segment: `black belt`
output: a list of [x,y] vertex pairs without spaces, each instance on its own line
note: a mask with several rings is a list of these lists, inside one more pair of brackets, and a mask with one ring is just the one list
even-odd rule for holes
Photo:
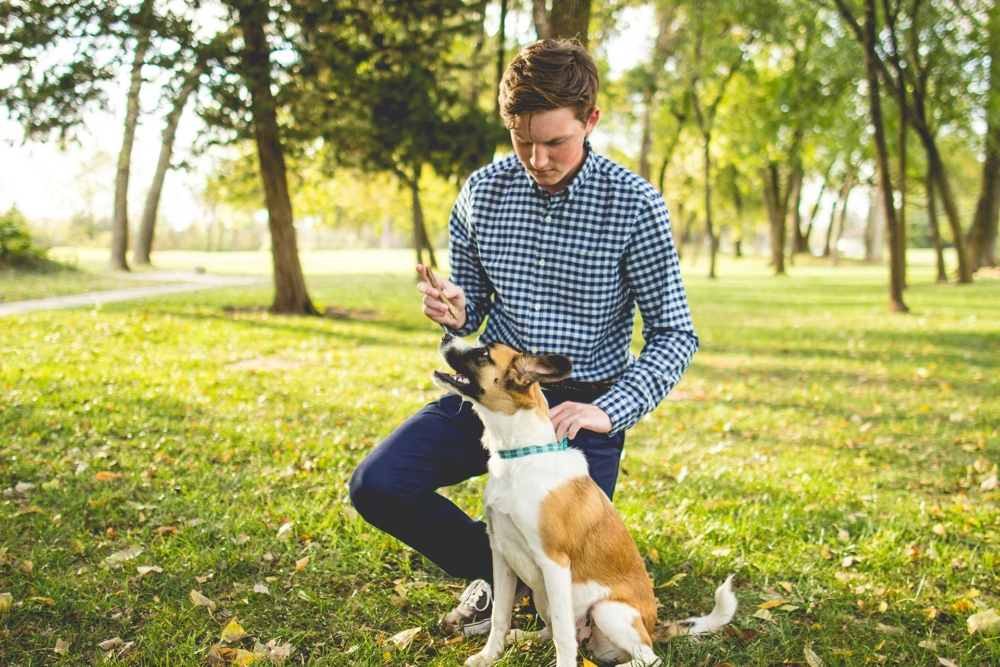
[[610,390],[614,384],[613,380],[593,382],[588,382],[568,379],[555,383],[548,383],[541,386],[545,390],[591,397],[591,400],[595,399]]

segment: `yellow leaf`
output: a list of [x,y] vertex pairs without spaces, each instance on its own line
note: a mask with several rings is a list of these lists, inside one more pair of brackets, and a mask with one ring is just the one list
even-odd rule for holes
[[949,610],[957,612],[969,612],[975,610],[975,606],[970,600],[964,599],[958,601],[952,605]]
[[779,599],[777,600],[773,600],[762,603],[757,606],[758,609],[769,609],[781,606],[787,604],[787,600]]
[[13,599],[11,593],[0,593],[0,613],[6,613],[10,611],[13,605]]
[[940,524],[936,524],[932,527],[932,531],[937,535],[942,538],[946,538],[947,534],[946,530],[943,525],[939,523]]
[[121,479],[122,475],[121,474],[108,471],[102,471],[95,474],[94,481],[112,481],[116,480]]
[[414,638],[422,629],[420,626],[399,632],[388,640],[394,645],[397,650],[406,650],[409,646]]
[[787,593],[791,593],[793,589],[793,587],[791,583],[787,582],[778,582],[778,585],[782,587]]
[[262,655],[253,653],[244,649],[236,649],[235,659],[230,663],[241,667],[252,664],[261,660],[263,656]]
[[650,548],[647,553],[647,555],[650,561],[656,564],[660,564],[660,558],[656,549],[654,548]]
[[190,595],[193,603],[197,606],[202,606],[207,607],[210,611],[214,611],[217,606],[215,602],[206,597],[200,592],[195,590],[191,590]]
[[392,657],[391,653],[387,651],[383,653],[383,659],[387,661],[391,660]]
[[27,598],[27,601],[37,601],[42,602],[50,606],[54,606],[55,602],[53,599],[45,597],[34,596]]
[[582,667],[596,667],[598,666],[594,663],[584,658],[583,660]]
[[669,587],[677,585],[679,581],[686,577],[686,573],[677,573],[668,581],[655,587],[656,589]]
[[235,616],[224,628],[221,634],[221,641],[225,643],[229,643],[237,641],[243,638],[246,634],[245,630],[239,625]]
[[308,556],[296,561],[295,568],[296,571],[302,571],[309,562],[311,557]]
[[833,560],[833,555],[827,545],[823,545],[821,549],[821,555],[824,559],[829,560]]

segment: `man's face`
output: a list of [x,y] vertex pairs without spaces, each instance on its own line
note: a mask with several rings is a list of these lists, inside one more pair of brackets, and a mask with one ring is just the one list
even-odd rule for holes
[[593,131],[600,117],[600,110],[595,108],[585,124],[575,117],[574,110],[567,107],[521,115],[516,118],[511,133],[513,146],[520,162],[541,187],[552,194],[566,187],[579,170],[585,160],[584,139]]

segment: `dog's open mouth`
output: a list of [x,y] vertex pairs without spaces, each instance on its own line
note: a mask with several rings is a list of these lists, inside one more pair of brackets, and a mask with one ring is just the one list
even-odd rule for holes
[[439,371],[434,371],[434,375],[439,379],[448,383],[459,386],[469,386],[472,382],[467,377],[459,373],[450,374]]

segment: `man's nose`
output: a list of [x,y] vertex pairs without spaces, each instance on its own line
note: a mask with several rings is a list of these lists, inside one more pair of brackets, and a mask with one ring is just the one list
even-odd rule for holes
[[533,149],[531,161],[533,168],[540,169],[547,165],[548,161],[548,156],[547,151],[542,147],[535,145]]

